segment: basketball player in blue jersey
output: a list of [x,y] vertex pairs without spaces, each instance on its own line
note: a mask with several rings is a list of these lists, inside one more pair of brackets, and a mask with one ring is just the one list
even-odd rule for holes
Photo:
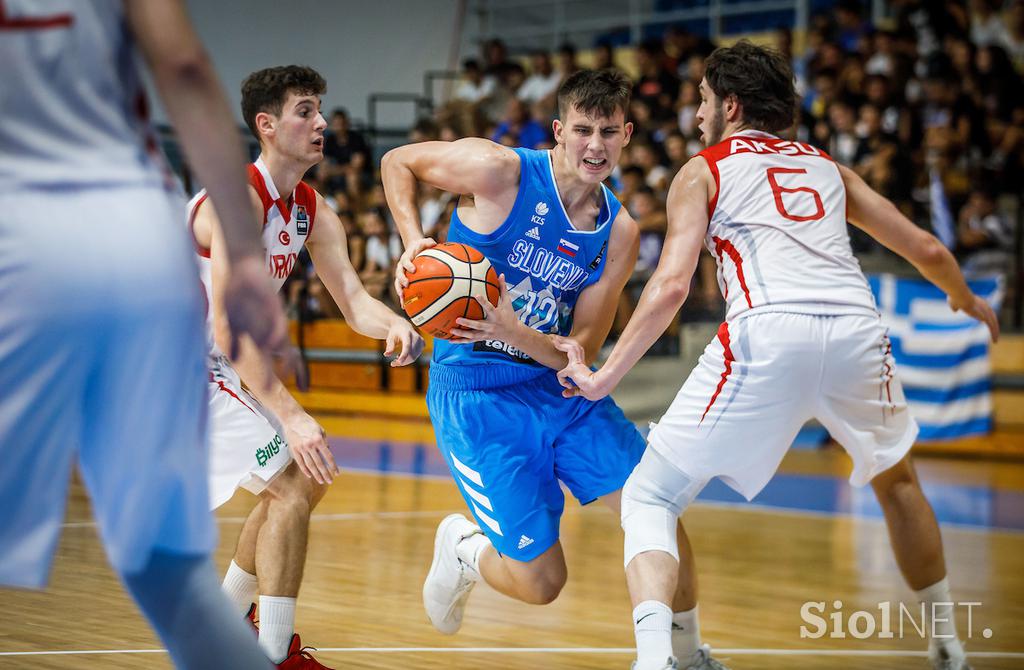
[[[531,604],[553,602],[567,580],[566,564],[558,534],[564,503],[560,480],[583,505],[599,500],[618,513],[621,487],[644,451],[644,440],[613,402],[564,404],[556,373],[568,360],[554,343],[566,334],[584,343],[589,361],[595,358],[610,329],[618,297],[635,264],[638,248],[638,226],[602,181],[610,174],[631,134],[633,125],[625,120],[631,85],[623,75],[610,71],[581,71],[568,78],[558,93],[559,119],[552,123],[557,146],[549,151],[512,149],[478,138],[407,145],[386,153],[380,168],[387,199],[406,248],[397,270],[396,287],[401,295],[413,270],[412,257],[436,243],[424,237],[415,200],[419,181],[462,196],[448,232],[448,242],[463,242],[480,250],[503,276],[501,297],[496,308],[483,299],[485,320],[460,319],[455,341],[435,340],[427,402],[440,449],[478,525],[457,514],[445,518],[437,529],[433,562],[422,592],[430,621],[441,632],[452,635],[460,628],[468,593],[480,579],[505,595]],[[673,605],[682,613],[693,609],[695,598],[685,579]],[[679,543],[688,546],[680,525]]]

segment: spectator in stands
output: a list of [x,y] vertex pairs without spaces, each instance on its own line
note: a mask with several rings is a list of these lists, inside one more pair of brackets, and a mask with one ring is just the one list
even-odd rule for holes
[[1009,36],[1008,28],[998,11],[1002,3],[994,0],[970,0],[970,39],[977,47],[994,45],[1001,46],[1007,44]]
[[958,217],[956,252],[965,274],[998,274],[1004,276],[1009,273],[1014,241],[1014,229],[1008,217],[999,212],[996,205],[996,192],[992,185],[993,180],[991,176],[977,181]]
[[561,82],[561,74],[554,69],[549,52],[542,50],[536,50],[531,56],[531,72],[517,92],[517,97],[525,103],[532,106],[536,103],[541,103],[552,106],[550,111],[554,112],[554,96]]
[[698,85],[691,80],[687,79],[682,82],[677,103],[678,127],[680,132],[686,137],[692,137],[696,132],[697,123],[695,118],[696,112],[700,104],[700,99]]
[[664,196],[667,192],[669,183],[674,175],[670,173],[667,167],[662,164],[659,150],[653,144],[639,143],[634,143],[630,153],[633,163],[641,168],[644,172],[644,178],[645,184],[654,190],[658,196]]
[[550,142],[549,131],[532,117],[527,106],[520,98],[511,98],[508,102],[505,116],[499,123],[492,136],[492,140],[499,143],[504,143],[502,138],[510,138],[512,142],[511,146],[518,146],[533,149]]
[[703,61],[715,48],[715,44],[705,37],[694,35],[681,26],[670,26],[665,33],[662,46],[662,65],[668,71],[673,73],[680,79],[691,79],[695,78],[694,66],[699,63],[700,73],[695,77],[698,84],[703,75]]
[[610,43],[605,41],[601,41],[595,47],[593,57],[593,69],[609,69],[618,67],[615,63],[615,57],[614,50]]
[[1020,73],[1024,73],[1024,0],[1013,0],[1005,11],[1005,18],[1007,29],[1004,46],[1016,69]]
[[640,231],[640,242],[634,277],[639,276],[645,283],[658,263],[667,230],[667,216],[663,200],[659,198],[654,189],[645,184],[640,186],[629,199],[627,209],[637,223]]
[[557,49],[556,68],[560,74],[561,82],[580,69],[577,59],[577,52],[576,48],[573,44],[566,42]]
[[841,0],[836,4],[835,11],[836,21],[838,29],[837,41],[840,48],[847,53],[856,51],[860,41],[867,35],[869,26],[861,16],[862,9],[859,0]]
[[672,115],[674,104],[678,97],[680,82],[676,75],[664,69],[662,43],[655,39],[647,39],[639,46],[636,53],[640,76],[633,87],[633,99],[641,101],[649,106],[653,120],[659,122]]
[[[609,178],[610,185],[620,202],[626,202],[644,183],[644,173],[641,167],[631,164],[627,153],[628,147],[622,151],[619,162]],[[628,160],[624,163],[622,159],[624,156]]]
[[500,81],[505,78],[507,69],[514,64],[508,58],[508,54],[506,45],[501,39],[495,38],[487,41],[483,44],[484,65],[484,69],[483,73],[485,77],[491,77],[496,81]]
[[517,99],[518,93],[526,79],[525,69],[518,63],[512,62],[502,69],[503,75],[499,79],[494,93],[480,109],[486,122],[493,125],[499,124],[508,113],[510,101]]
[[325,135],[323,152],[325,157],[319,168],[322,172],[321,185],[326,192],[359,190],[359,184],[370,177],[370,148],[362,134],[351,129],[348,111],[340,107],[333,110],[328,131]]
[[833,103],[829,109],[829,116],[830,134],[828,152],[835,160],[844,165],[849,166],[857,165],[866,155],[868,149],[867,144],[856,132],[856,119],[854,110],[851,104],[844,100],[840,100]]
[[[664,148],[668,164],[668,173],[674,176],[689,159],[693,155],[698,152],[691,152],[686,137],[679,132],[674,131],[666,136],[664,144]],[[697,141],[695,145],[702,147],[696,151],[702,150],[703,146]]]
[[468,58],[463,61],[460,81],[454,93],[454,99],[468,103],[472,105],[477,105],[493,94],[496,84],[496,78],[492,76],[485,76],[479,62],[472,58]]
[[[366,239],[363,265],[359,272],[360,279],[369,293],[374,297],[383,301],[389,296],[390,279],[394,270],[394,265],[401,254],[401,242],[389,230],[386,211],[381,206],[374,206],[367,209],[361,216],[361,226]],[[396,304],[397,300],[392,300],[392,304]]]
[[888,77],[894,76],[896,67],[895,42],[892,32],[882,30],[875,33],[873,37],[873,52],[865,64],[865,69],[868,75],[880,75]]
[[418,204],[421,224],[424,236],[436,239],[434,233],[441,220],[445,215],[453,198],[452,194],[436,188],[425,182],[419,182]]
[[429,118],[420,118],[410,130],[409,135],[410,142],[415,143],[426,141],[434,141],[439,138],[440,130],[439,126],[436,122]]
[[[625,288],[621,293],[615,319],[616,331],[620,332],[632,315],[641,291],[657,266],[662,250],[667,230],[667,217],[664,200],[658,196],[652,188],[642,184],[631,196],[626,204],[628,210],[636,222],[640,231],[639,250],[634,270]],[[670,339],[676,339],[677,323],[666,332]]]
[[913,119],[907,105],[899,104],[891,92],[890,79],[882,75],[868,75],[865,81],[865,94],[867,103],[872,105],[881,111],[881,132],[896,137],[898,141],[906,147],[910,147],[913,143],[912,138]]

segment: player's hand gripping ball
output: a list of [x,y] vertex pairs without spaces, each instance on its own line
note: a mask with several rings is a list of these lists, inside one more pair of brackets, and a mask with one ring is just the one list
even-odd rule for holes
[[461,318],[480,320],[484,318],[483,309],[474,296],[484,296],[493,305],[497,305],[500,293],[498,276],[488,259],[475,248],[460,243],[444,243],[425,250],[414,258],[415,272],[407,274],[409,285],[404,291],[403,309],[415,325],[435,337],[452,340],[451,329],[457,328],[456,319]]

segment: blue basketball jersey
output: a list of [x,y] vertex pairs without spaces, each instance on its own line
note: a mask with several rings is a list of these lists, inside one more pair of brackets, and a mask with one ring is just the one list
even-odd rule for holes
[[[489,259],[498,274],[504,274],[517,315],[523,323],[541,332],[566,335],[571,331],[574,307],[582,290],[599,280],[604,268],[610,231],[622,205],[605,185],[600,186],[600,210],[593,230],[577,230],[570,221],[558,192],[549,151],[516,148],[521,164],[521,176],[516,200],[506,220],[491,234],[483,235],[470,230],[460,221],[457,211],[452,215],[447,241],[464,243],[477,249]],[[439,339],[434,342],[433,363],[471,365],[507,364],[518,366],[539,366],[528,355],[500,341],[484,341],[471,344],[455,344]]]

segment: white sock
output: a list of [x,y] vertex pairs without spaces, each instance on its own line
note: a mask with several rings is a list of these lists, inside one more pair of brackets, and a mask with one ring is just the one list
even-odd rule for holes
[[491,544],[487,537],[482,533],[476,533],[460,541],[456,546],[456,554],[460,560],[471,568],[471,572],[466,575],[477,582],[481,579],[479,564],[483,550]]
[[926,605],[926,620],[930,624],[926,632],[930,637],[929,647],[947,647],[960,653],[954,655],[962,655],[962,647],[958,639],[955,620],[954,603],[950,593],[948,578],[944,578],[937,583],[915,592],[919,602]]
[[294,623],[296,598],[288,597],[259,596],[260,627],[258,639],[260,646],[273,663],[281,663],[287,655],[289,645],[294,632]]
[[692,610],[672,613],[672,646],[674,654],[679,661],[682,668],[693,662],[701,646],[700,638],[698,609],[696,605]]
[[258,591],[257,577],[241,568],[232,560],[222,582],[222,588],[229,599],[243,617],[247,614],[251,605],[256,599]]
[[672,612],[669,606],[659,601],[649,600],[640,603],[633,611],[633,617],[637,650],[636,670],[644,670],[648,668],[663,668],[667,660],[673,655],[671,630],[672,622]]

